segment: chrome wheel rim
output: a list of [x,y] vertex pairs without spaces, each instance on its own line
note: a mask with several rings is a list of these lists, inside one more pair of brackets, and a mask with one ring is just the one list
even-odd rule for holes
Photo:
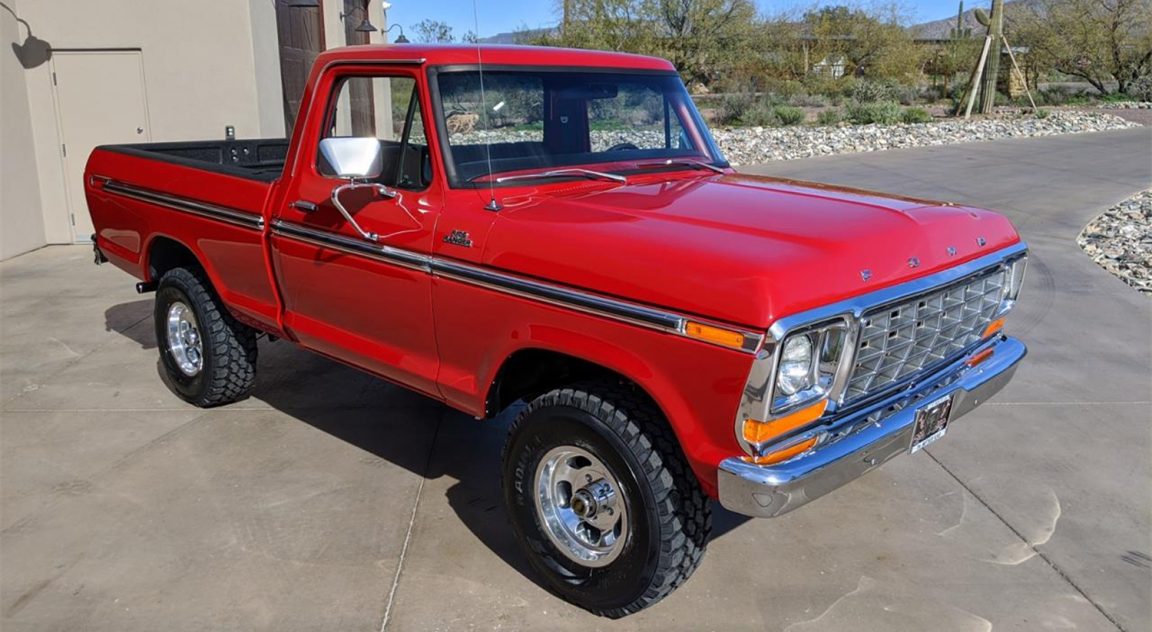
[[191,309],[185,303],[177,301],[169,307],[167,317],[167,344],[172,357],[180,371],[190,377],[197,375],[203,369],[203,345],[195,316]]
[[586,450],[573,446],[562,446],[550,450],[541,460],[536,471],[536,492],[534,496],[538,515],[548,537],[561,553],[574,562],[589,567],[603,567],[615,560],[621,552],[628,535],[629,519],[619,480],[603,462]]

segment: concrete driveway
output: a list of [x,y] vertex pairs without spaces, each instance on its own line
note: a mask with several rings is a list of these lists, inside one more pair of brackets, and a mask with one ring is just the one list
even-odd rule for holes
[[1152,183],[1152,128],[1117,132],[929,148],[779,163],[749,170],[947,199],[1004,210],[1032,245],[1032,264],[1020,306],[1008,325],[1033,351],[1006,392],[962,421],[927,453],[901,459],[796,513],[771,521],[747,521],[718,509],[714,538],[703,567],[663,604],[621,621],[600,620],[551,596],[530,577],[500,508],[497,465],[505,422],[482,424],[418,396],[280,343],[261,345],[260,375],[255,398],[208,412],[184,405],[165,389],[158,376],[149,298],[134,294],[130,279],[110,266],[95,268],[85,247],[51,247],[0,264],[0,530],[0,605],[4,630],[429,630],[484,629],[617,630],[1148,630],[1151,626],[1152,302],[1095,266],[1073,243],[1078,230],[1098,211]]

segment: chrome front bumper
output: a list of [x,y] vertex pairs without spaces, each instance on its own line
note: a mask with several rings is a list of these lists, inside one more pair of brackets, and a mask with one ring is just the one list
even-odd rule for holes
[[[754,465],[737,458],[727,458],[719,464],[718,487],[721,504],[731,511],[755,517],[775,517],[793,510],[857,478],[897,456],[909,451],[918,406],[955,392],[951,423],[1001,390],[1012,377],[1018,364],[1027,352],[1025,345],[1016,339],[1006,337],[992,344],[993,355],[974,367],[969,367],[961,360],[939,371],[922,381],[920,387],[902,392],[835,422],[832,438],[811,451],[785,462],[769,466]],[[870,421],[879,412],[894,408],[893,412]]]

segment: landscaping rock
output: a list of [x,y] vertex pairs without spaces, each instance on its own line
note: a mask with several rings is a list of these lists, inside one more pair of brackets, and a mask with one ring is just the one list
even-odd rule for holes
[[1141,193],[1109,209],[1087,224],[1077,239],[1079,246],[1100,266],[1143,293],[1152,296],[1152,189]]
[[818,127],[748,128],[724,128],[713,130],[713,135],[725,156],[733,165],[750,164],[825,155],[971,142],[1017,137],[1030,137],[1120,129],[1140,126],[1107,113],[1064,110],[1056,110],[1041,118],[1028,114],[968,120],[951,120],[921,124],[878,125]]

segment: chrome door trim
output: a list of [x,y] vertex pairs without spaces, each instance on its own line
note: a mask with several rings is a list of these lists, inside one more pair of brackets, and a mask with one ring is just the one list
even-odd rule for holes
[[263,217],[245,211],[170,194],[125,183],[102,176],[92,176],[92,182],[103,182],[102,190],[113,194],[138,200],[209,219],[213,219],[250,229],[261,230],[264,225]]
[[364,255],[384,262],[427,273],[432,272],[431,257],[406,250],[378,244],[328,231],[324,231],[282,220],[275,220],[272,225],[273,233],[280,236],[297,238],[314,244],[333,248],[349,254]]
[[[281,220],[275,220],[272,224],[273,235],[299,239],[354,255],[366,256],[387,263],[425,272],[431,275],[552,305],[668,333],[753,355],[759,348],[764,338],[763,333],[611,298],[556,284],[526,278],[447,258],[424,255],[403,249],[375,244],[366,241]],[[690,321],[711,324],[742,333],[745,339],[744,349],[737,349],[689,337],[685,334],[685,326]]]

